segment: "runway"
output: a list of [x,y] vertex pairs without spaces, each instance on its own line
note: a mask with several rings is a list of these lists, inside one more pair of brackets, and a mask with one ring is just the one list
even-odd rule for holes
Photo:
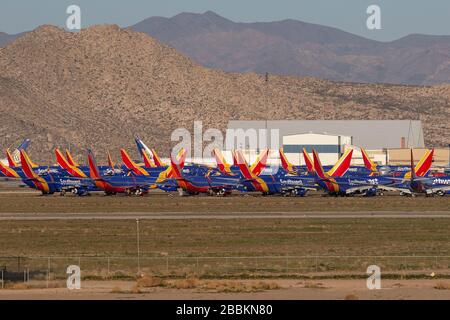
[[206,212],[202,213],[190,212],[120,212],[110,213],[106,212],[84,213],[10,213],[0,213],[0,221],[3,220],[122,220],[129,219],[152,220],[170,220],[223,219],[359,219],[390,218],[421,219],[444,218],[450,218],[450,211],[409,212],[389,211],[346,212],[339,212],[260,212],[236,212],[220,213]]

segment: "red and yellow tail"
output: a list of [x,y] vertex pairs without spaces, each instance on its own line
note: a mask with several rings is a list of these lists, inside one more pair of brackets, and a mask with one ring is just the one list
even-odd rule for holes
[[156,165],[152,163],[149,156],[145,150],[143,148],[141,151],[142,158],[143,156],[144,163],[146,167],[151,168],[156,167]]
[[55,148],[55,153],[58,165],[62,168],[66,170],[70,174],[75,177],[83,178],[87,178],[87,177],[78,167],[71,165],[69,161],[63,155],[58,148]]
[[95,161],[93,154],[91,150],[88,150],[88,161],[90,172],[90,177],[95,180],[97,180],[101,179],[101,176]]
[[304,157],[305,163],[306,166],[309,173],[315,173],[314,164],[305,148],[303,148],[302,152]]
[[432,150],[428,150],[416,166],[415,169],[415,173],[418,177],[422,177],[426,175],[429,171],[431,167],[433,161],[434,151],[434,147]]
[[32,181],[36,188],[44,193],[48,193],[50,189],[48,184],[43,178],[39,176],[34,172],[29,158],[27,154],[24,150],[20,150],[20,155],[22,167],[25,176]]
[[241,151],[236,151],[235,153],[237,162],[241,172],[246,179],[250,179],[252,180],[256,178],[256,177],[252,172],[248,166],[248,165]]
[[314,167],[315,170],[314,170],[318,177],[322,179],[326,179],[328,178],[328,174],[326,173],[325,172],[322,166],[320,159],[316,150],[314,149],[313,149]]
[[282,166],[285,171],[289,172],[289,173],[294,171],[293,169],[293,165],[291,164],[284,153],[284,152],[283,148],[280,148],[279,151],[280,158]]
[[107,156],[108,154],[108,166],[113,170],[115,170],[115,164],[109,151],[108,150]]
[[157,167],[161,167],[165,166],[164,162],[162,162],[155,150],[156,149],[151,149],[152,154],[153,156],[153,160],[155,164]]
[[122,160],[124,164],[129,170],[133,171],[136,175],[140,175],[149,176],[149,174],[146,170],[135,163],[129,156],[127,152],[123,149],[121,149],[120,152],[121,152]]
[[213,154],[216,160],[217,166],[219,170],[223,173],[227,175],[231,175],[232,173],[230,167],[231,167],[226,161],[223,155],[220,151],[220,150],[216,148],[214,149],[213,150]]
[[70,165],[75,167],[79,167],[79,164],[75,161],[70,152],[67,148],[66,150],[66,154],[67,160]]
[[11,154],[9,149],[7,149],[6,152],[6,154],[8,162],[9,167],[13,168],[15,167],[19,167],[19,164],[15,162],[15,161],[12,155]]
[[0,160],[0,170],[4,176],[11,178],[20,178],[19,174],[12,168],[4,165],[3,164]]
[[377,164],[376,164],[372,161],[367,153],[364,148],[360,147],[361,153],[363,158],[364,164],[366,168],[367,169],[373,172],[376,172],[377,170]]
[[267,161],[269,153],[269,149],[264,149],[257,158],[253,165],[250,167],[250,171],[255,175],[259,175],[264,169],[266,166]]
[[353,153],[353,149],[348,149],[341,157],[338,161],[327,173],[329,176],[334,177],[342,177],[347,172],[350,167],[351,162]]
[[233,160],[233,164],[234,166],[238,166],[239,165],[238,162],[236,154],[236,151],[235,150],[231,150]]

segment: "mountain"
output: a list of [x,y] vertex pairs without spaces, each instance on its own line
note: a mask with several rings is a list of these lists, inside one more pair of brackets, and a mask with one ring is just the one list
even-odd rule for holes
[[[203,127],[224,130],[229,120],[276,119],[421,119],[424,124],[426,143],[431,146],[445,145],[449,141],[450,85],[423,87],[381,84],[361,84],[328,81],[314,78],[270,75],[268,79],[256,73],[229,73],[203,67],[180,53],[143,33],[110,25],[102,25],[84,29],[79,33],[69,32],[53,26],[42,26],[24,35],[0,50],[0,147],[13,146],[26,136],[33,140],[29,154],[38,162],[54,161],[53,152],[54,147],[71,148],[80,155],[87,148],[93,148],[101,160],[108,149],[117,156],[120,146],[135,150],[132,138],[136,134],[165,155],[176,142],[170,140],[172,131],[177,128],[186,128],[192,132],[194,119],[203,121]],[[84,156],[77,159],[85,162]]]
[[16,39],[24,34],[25,33],[21,33],[12,35],[6,33],[0,32],[0,48],[7,45],[8,44],[12,42]]
[[395,41],[386,43],[366,39],[334,28],[293,20],[253,23],[236,23],[220,16],[213,12],[209,11],[202,14],[182,13],[171,18],[151,17],[131,27],[137,31],[143,32],[175,48],[204,66],[234,72],[250,72],[317,77],[331,80],[372,83],[393,83],[423,85],[429,85],[450,82],[450,36],[411,35]]

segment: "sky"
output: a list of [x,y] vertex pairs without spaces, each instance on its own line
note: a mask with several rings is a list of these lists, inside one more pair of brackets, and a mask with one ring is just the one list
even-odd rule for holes
[[[201,13],[210,10],[224,17],[237,22],[273,21],[287,19],[294,19],[337,28],[372,39],[382,41],[392,41],[407,35],[416,33],[440,35],[450,35],[450,0],[285,0],[131,0],[2,0],[0,6],[0,31],[12,34],[31,30],[42,24],[50,24],[64,27],[68,15],[66,11],[67,7],[74,4],[80,6],[81,11],[82,28],[97,24],[117,24],[122,27],[127,27],[151,16],[159,16],[170,17],[183,12]],[[366,21],[369,15],[365,12],[370,5],[378,5],[381,10],[381,30],[369,30],[366,25]]]

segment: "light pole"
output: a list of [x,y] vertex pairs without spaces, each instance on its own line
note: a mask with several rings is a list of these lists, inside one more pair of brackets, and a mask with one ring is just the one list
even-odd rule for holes
[[136,219],[137,237],[137,254],[138,270],[138,274],[140,274],[140,240],[139,223],[139,219]]

